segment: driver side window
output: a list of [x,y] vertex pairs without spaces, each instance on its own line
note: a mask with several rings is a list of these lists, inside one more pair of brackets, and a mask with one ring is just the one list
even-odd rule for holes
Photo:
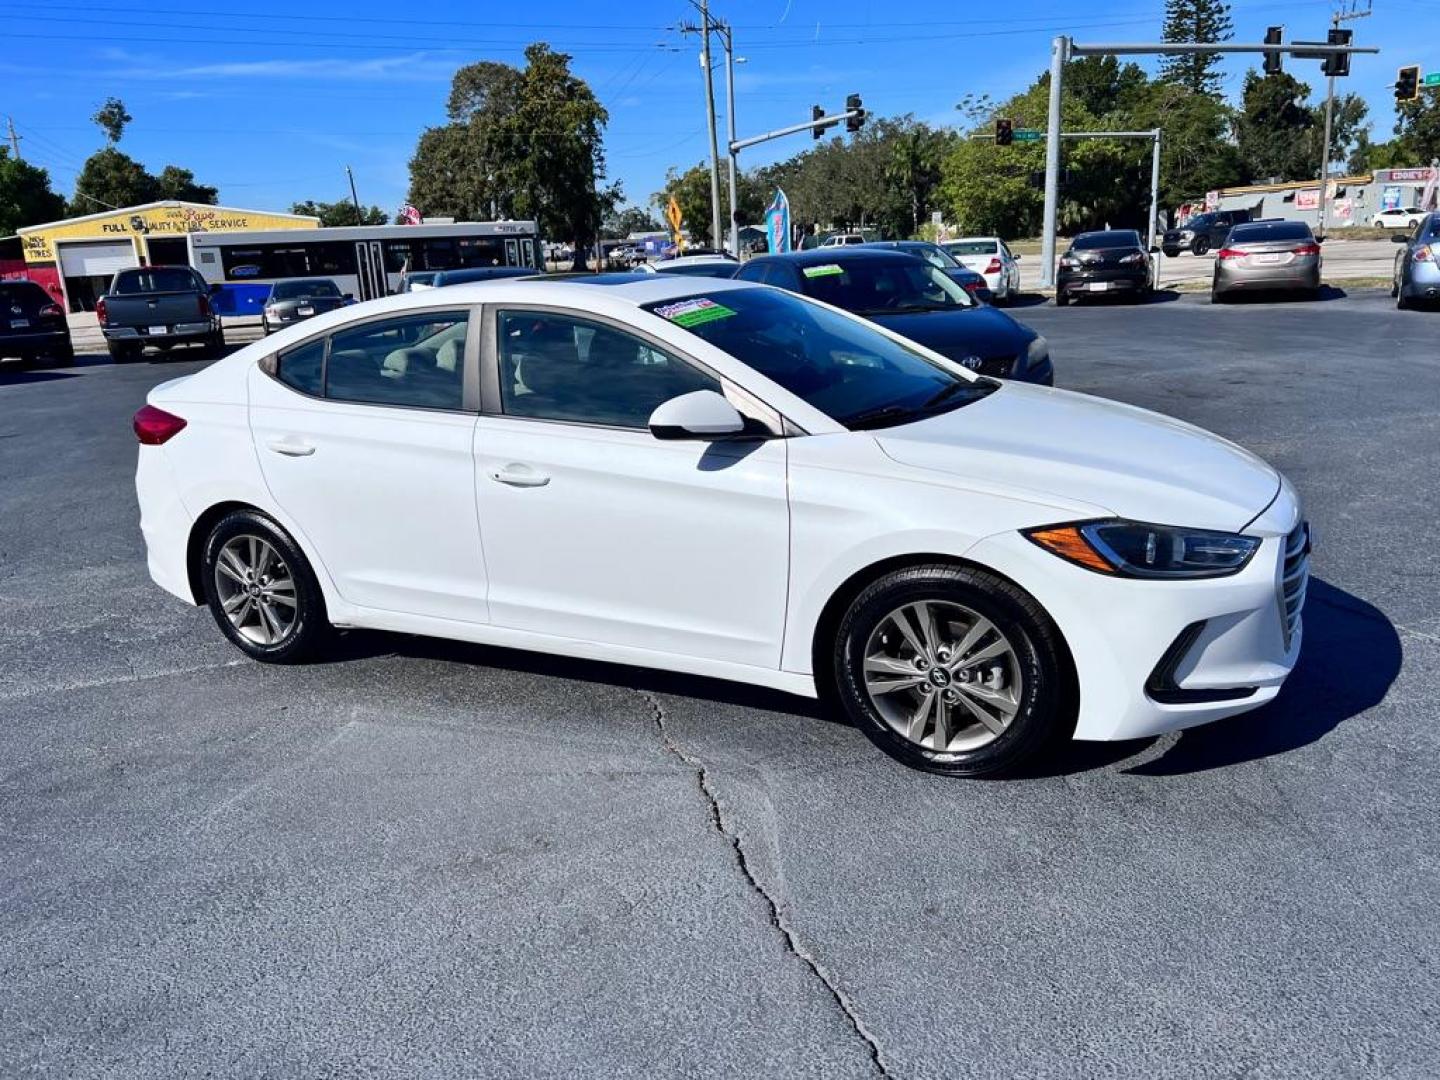
[[640,429],[645,429],[654,410],[666,400],[698,390],[722,391],[720,381],[635,336],[597,322],[544,312],[501,310],[497,318],[500,400],[503,413],[509,416]]

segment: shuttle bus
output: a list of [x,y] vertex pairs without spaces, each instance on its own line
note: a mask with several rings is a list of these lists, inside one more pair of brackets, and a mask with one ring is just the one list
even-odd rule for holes
[[188,236],[190,265],[217,289],[212,300],[216,311],[227,316],[259,315],[273,282],[296,278],[326,278],[355,300],[367,300],[397,292],[402,273],[489,266],[523,266],[543,269],[537,226],[533,220],[471,223],[367,226],[226,233],[192,233]]

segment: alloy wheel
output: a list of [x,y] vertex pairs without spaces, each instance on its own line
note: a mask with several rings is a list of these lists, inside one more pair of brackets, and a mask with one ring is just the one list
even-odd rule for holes
[[964,752],[984,747],[1005,733],[1020,711],[1024,686],[1019,657],[1013,644],[997,626],[973,609],[948,601],[917,601],[897,608],[880,620],[867,642],[863,667],[864,687],[872,705],[895,732],[912,743],[934,752]]
[[240,534],[223,544],[215,560],[214,582],[221,609],[235,631],[249,642],[262,647],[273,646],[285,640],[294,627],[298,616],[298,605],[294,575],[276,548],[264,537],[252,534]]

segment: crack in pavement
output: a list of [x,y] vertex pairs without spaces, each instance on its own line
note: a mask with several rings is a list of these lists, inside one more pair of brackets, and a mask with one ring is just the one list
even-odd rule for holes
[[709,811],[712,826],[730,845],[738,868],[751,888],[767,906],[770,924],[780,933],[788,951],[803,963],[824,988],[857,1035],[864,1043],[873,1066],[881,1077],[892,1077],[877,1040],[860,1018],[852,1002],[817,958],[804,947],[795,931],[784,917],[778,904],[752,871],[746,852],[737,834],[728,826],[718,797],[710,783],[708,771],[703,762],[678,744],[668,730],[663,707],[654,692],[637,691],[649,704],[664,750],[692,771]]

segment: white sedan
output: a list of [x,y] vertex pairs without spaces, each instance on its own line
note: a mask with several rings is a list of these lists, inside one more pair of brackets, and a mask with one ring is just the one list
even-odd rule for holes
[[1094,397],[990,379],[844,311],[766,285],[660,275],[649,278],[514,279],[394,296],[321,315],[153,390],[136,417],[140,519],[153,580],[185,602],[208,605],[225,636],[255,660],[290,661],[315,652],[334,627],[360,627],[437,636],[730,679],[828,699],[895,758],[935,772],[973,776],[1011,768],[1055,738],[1122,740],[1211,721],[1270,702],[1297,661],[1309,546],[1296,492],[1273,468],[1239,447],[1180,422]]
[[1397,228],[1410,229],[1426,216],[1427,212],[1416,207],[1396,208],[1381,211],[1375,214],[1372,220],[1374,226],[1380,228]]
[[1012,253],[1002,239],[993,237],[967,237],[945,242],[942,248],[966,268],[982,275],[990,292],[997,302],[1007,302],[1020,292],[1019,256]]

